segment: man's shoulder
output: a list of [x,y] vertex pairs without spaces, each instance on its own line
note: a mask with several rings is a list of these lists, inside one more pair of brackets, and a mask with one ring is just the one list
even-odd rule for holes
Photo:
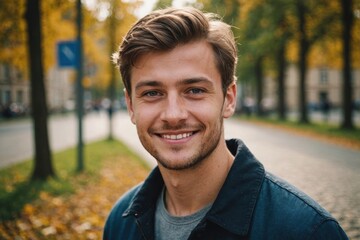
[[274,198],[279,204],[283,210],[285,206],[293,210],[295,209],[299,210],[299,213],[309,214],[313,214],[317,215],[322,218],[332,218],[329,212],[322,207],[318,203],[305,193],[286,181],[270,173],[266,172],[263,189],[265,196]]
[[[255,210],[254,221],[259,224],[266,222],[269,226],[267,226],[265,232],[269,231],[281,238],[291,236],[296,237],[300,237],[303,239],[312,238],[320,236],[323,239],[324,234],[330,234],[330,239],[347,239],[345,234],[333,216],[310,197],[292,185],[281,179],[269,173],[266,173],[265,177]],[[287,234],[283,236],[280,234]]]

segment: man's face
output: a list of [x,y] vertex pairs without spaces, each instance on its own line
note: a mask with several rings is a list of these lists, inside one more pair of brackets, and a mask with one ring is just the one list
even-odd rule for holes
[[216,66],[213,50],[210,45],[203,41],[199,41],[181,45],[170,51],[149,53],[139,58],[132,70],[131,78],[132,96],[127,96],[128,109],[132,121],[136,126],[139,137],[146,150],[157,160],[159,164],[168,169],[177,170],[190,168],[205,159],[212,156],[214,152],[219,151],[219,142],[224,139],[223,134],[223,118],[229,117],[233,114],[235,105],[236,88],[235,84],[230,86],[225,96],[222,91],[221,78]]

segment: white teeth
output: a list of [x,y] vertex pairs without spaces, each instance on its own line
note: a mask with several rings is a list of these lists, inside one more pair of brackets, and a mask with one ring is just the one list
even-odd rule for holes
[[174,140],[178,140],[189,137],[193,134],[191,133],[182,133],[184,134],[170,135],[162,135],[162,138]]

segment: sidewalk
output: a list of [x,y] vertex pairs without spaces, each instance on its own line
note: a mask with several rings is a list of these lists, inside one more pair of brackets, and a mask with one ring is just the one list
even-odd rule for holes
[[137,154],[146,161],[148,165],[152,168],[156,166],[157,164],[156,160],[145,150],[140,141],[137,134],[136,126],[131,122],[127,112],[126,112],[120,111],[122,112],[119,112],[115,115],[113,120],[114,132],[115,137],[122,141],[123,142]]

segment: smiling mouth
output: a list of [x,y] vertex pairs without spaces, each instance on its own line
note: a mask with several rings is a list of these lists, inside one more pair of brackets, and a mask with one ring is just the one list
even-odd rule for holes
[[179,140],[187,138],[193,135],[195,133],[193,132],[187,132],[189,133],[173,134],[163,134],[159,136],[162,136],[160,137],[164,139],[175,140]]

